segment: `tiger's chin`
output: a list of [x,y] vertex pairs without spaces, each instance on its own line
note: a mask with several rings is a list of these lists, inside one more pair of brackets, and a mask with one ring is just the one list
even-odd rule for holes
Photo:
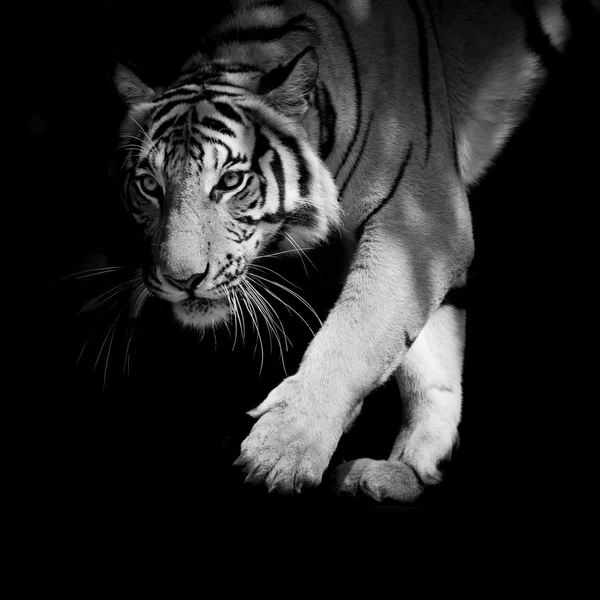
[[194,298],[190,298],[173,305],[173,312],[175,317],[179,324],[185,327],[201,331],[214,328],[229,317],[230,313],[230,307],[226,300],[218,300]]

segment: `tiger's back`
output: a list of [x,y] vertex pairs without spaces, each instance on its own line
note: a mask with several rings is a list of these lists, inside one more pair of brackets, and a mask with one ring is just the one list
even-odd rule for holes
[[[355,180],[364,180],[376,161],[379,173],[392,171],[409,140],[421,146],[428,161],[432,148],[447,151],[458,164],[462,180],[468,187],[480,177],[524,116],[544,78],[546,55],[563,50],[570,35],[570,27],[559,0],[540,0],[533,3],[504,0],[485,4],[471,0],[429,2],[381,0],[376,2],[288,2],[284,3],[238,2],[236,13],[211,30],[205,41],[211,59],[248,63],[268,70],[289,60],[307,46],[316,47],[319,58],[319,80],[313,97],[317,118],[306,117],[305,126],[314,145],[318,147],[342,192]],[[362,169],[361,158],[366,157],[366,168]]]

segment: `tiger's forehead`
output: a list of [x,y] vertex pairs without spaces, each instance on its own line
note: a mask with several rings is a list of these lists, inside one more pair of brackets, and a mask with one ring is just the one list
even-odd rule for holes
[[[199,85],[189,84],[168,91],[154,101],[149,108],[147,124],[148,148],[147,160],[156,169],[163,170],[168,177],[192,169],[196,171],[217,170],[232,162],[243,162],[244,157],[249,157],[254,143],[254,128],[251,119],[241,106],[236,104],[232,93],[225,95],[222,90],[204,89]],[[207,90],[211,94],[206,96]]]

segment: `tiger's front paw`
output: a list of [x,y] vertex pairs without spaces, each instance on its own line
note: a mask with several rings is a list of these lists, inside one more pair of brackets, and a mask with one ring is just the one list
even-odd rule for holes
[[246,481],[257,484],[264,483],[270,491],[275,490],[282,493],[300,492],[303,487],[312,487],[319,484],[341,436],[341,429],[333,418],[324,411],[322,404],[320,410],[311,390],[307,388],[297,376],[285,380],[271,392],[265,401],[247,414],[259,418],[242,444],[240,456],[234,464],[240,466],[248,474]]

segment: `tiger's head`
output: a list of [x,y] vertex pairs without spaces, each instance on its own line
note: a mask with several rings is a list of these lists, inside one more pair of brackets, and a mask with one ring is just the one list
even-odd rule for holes
[[317,245],[324,240],[333,227],[339,226],[339,206],[334,179],[311,145],[302,122],[309,107],[309,96],[317,78],[317,57],[313,49],[309,47],[288,62],[268,71],[238,63],[191,60],[181,76],[165,90],[153,90],[121,64],[114,75],[117,89],[129,108],[121,128],[121,139],[123,195],[127,209],[139,225],[148,253],[143,275],[146,286],[155,295],[171,303],[177,319],[183,324],[202,330],[228,318],[236,288],[244,283],[250,265],[267,252]]

